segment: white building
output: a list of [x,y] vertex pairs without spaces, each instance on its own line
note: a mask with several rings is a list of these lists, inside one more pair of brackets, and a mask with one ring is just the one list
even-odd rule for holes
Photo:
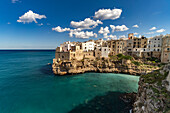
[[63,44],[60,44],[60,46],[62,49],[62,51],[66,52],[70,50],[71,50],[71,46],[73,46],[75,45],[70,42],[71,41],[66,41],[68,42],[64,42]]
[[101,47],[104,42],[104,40],[102,39],[98,39],[100,40],[95,40],[95,47]]
[[82,45],[82,50],[85,51],[93,51],[95,46],[95,45],[94,41],[86,41],[88,42],[83,42]]
[[153,51],[161,52],[162,42],[163,35],[159,35],[159,36],[152,37],[148,39],[148,43],[147,47],[151,53]]

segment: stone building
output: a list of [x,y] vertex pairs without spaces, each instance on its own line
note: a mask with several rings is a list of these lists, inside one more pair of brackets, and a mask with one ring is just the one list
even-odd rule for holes
[[79,60],[83,59],[83,56],[84,58],[83,52],[80,48],[80,46],[72,46],[70,50],[68,51],[63,51],[61,48],[63,47],[57,47],[55,54],[55,59],[57,59],[58,61],[62,60],[60,61],[68,60],[68,61],[72,59],[76,59]]
[[162,47],[161,58],[161,62],[166,63],[170,62],[170,34],[166,35],[162,38]]
[[136,37],[132,39],[133,41],[132,40],[133,44],[132,56],[135,56],[142,57],[142,52],[145,52],[147,48],[147,38],[143,36],[140,38],[136,38]]
[[110,40],[106,43],[108,43],[108,47],[110,48],[110,55],[124,54],[126,53],[127,44],[127,40]]
[[98,58],[102,58],[103,57],[108,58],[110,51],[111,50],[107,47],[97,47],[95,50],[95,55],[94,56]]

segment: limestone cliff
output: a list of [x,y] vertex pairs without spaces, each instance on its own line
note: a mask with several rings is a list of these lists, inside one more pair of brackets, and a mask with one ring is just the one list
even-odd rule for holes
[[125,73],[135,75],[139,75],[148,73],[153,71],[159,69],[159,67],[155,65],[148,64],[148,62],[145,62],[139,59],[135,60],[134,58],[133,60],[121,58],[103,58],[99,59],[84,59],[80,61],[76,60],[66,61],[55,61],[53,64],[53,70],[54,74],[58,75],[75,74],[89,72],[94,72],[111,73]]
[[170,64],[165,66],[164,67],[164,68],[158,71],[155,71],[149,74],[145,75],[143,75],[140,77],[139,86],[138,92],[136,100],[134,104],[134,110],[133,108],[134,113],[170,113],[170,89]]

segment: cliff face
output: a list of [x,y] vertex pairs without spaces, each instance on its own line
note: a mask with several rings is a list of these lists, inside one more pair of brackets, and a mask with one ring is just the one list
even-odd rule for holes
[[145,64],[143,64],[143,62],[139,60],[128,60],[124,59],[118,60],[114,60],[110,58],[103,58],[101,59],[84,59],[80,61],[74,60],[67,62],[69,61],[66,61],[54,62],[52,68],[53,66],[53,70],[54,74],[58,75],[75,74],[89,72],[94,72],[117,73],[126,73],[134,75],[139,75],[151,72],[154,70],[160,69],[156,66],[153,66]]
[[170,91],[169,93],[170,85],[170,64],[165,66],[164,67],[163,69],[159,71],[155,71],[152,73],[146,75],[142,75],[139,82],[139,87],[137,96],[136,100],[134,104],[134,110],[133,108],[134,113],[170,113]]

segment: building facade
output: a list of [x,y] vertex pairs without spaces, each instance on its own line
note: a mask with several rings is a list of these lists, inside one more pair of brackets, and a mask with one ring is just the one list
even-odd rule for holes
[[161,58],[161,62],[166,63],[170,62],[170,35],[165,35],[162,39],[162,49]]

